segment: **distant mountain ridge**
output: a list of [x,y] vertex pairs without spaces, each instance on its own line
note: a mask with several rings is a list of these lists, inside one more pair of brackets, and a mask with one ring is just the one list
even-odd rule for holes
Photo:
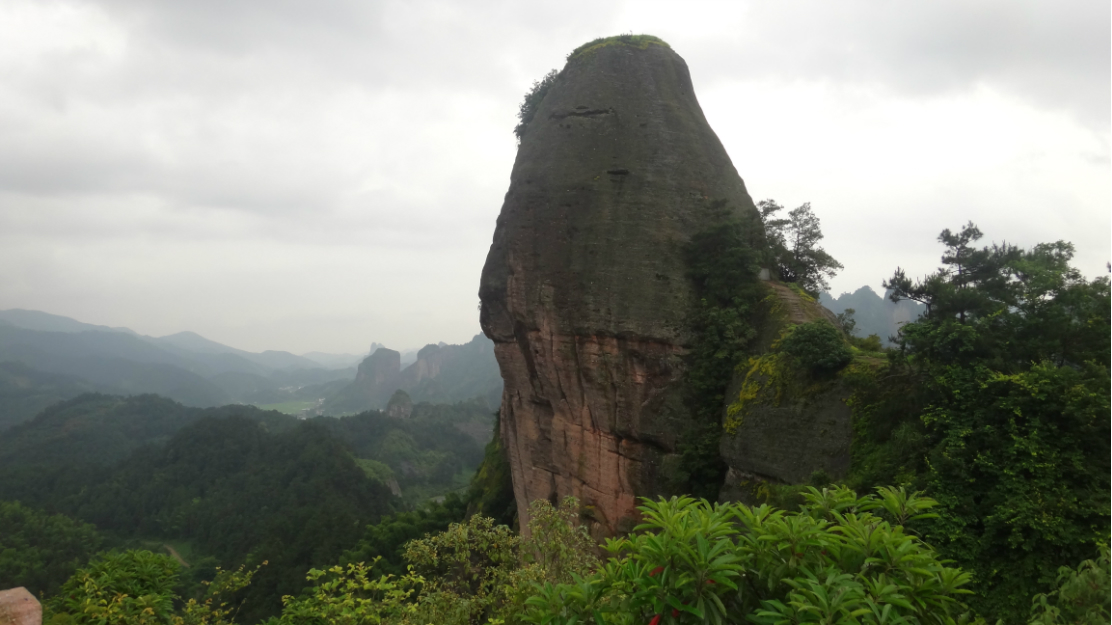
[[139,336],[134,331],[123,327],[112,327],[85,323],[66,317],[38,311],[22,309],[9,309],[0,311],[0,321],[4,321],[14,326],[26,329],[53,332],[68,332],[101,331],[118,332]]
[[848,309],[854,309],[853,319],[856,323],[855,336],[866,337],[873,334],[878,335],[884,344],[890,344],[890,337],[895,337],[902,325],[915,320],[925,311],[925,305],[907,300],[895,303],[888,299],[888,292],[882,297],[869,286],[863,286],[852,293],[843,293],[836,299],[824,292],[820,294],[819,303],[829,310],[837,314],[843,313]]
[[296,398],[302,388],[308,396],[321,396],[311,387],[354,378],[354,368],[330,368],[317,361],[281,351],[252,353],[215,342],[191,331],[160,337],[143,336],[127,328],[90,324],[40,311],[13,309],[0,311],[0,431],[29,418],[50,404],[90,391],[127,395],[153,393],[195,407],[211,407],[234,403],[278,403]]
[[495,405],[502,385],[490,346],[479,346],[474,340],[466,346],[430,345],[413,353],[414,363],[403,370],[399,360],[393,367],[389,384],[402,384],[384,391],[380,402],[377,389],[359,390],[366,363],[355,368],[365,356],[314,352],[301,356],[282,351],[249,352],[221,344],[189,330],[161,337],[143,336],[129,329],[83,323],[70,318],[37,311],[16,309],[0,311],[0,431],[26,420],[48,406],[89,391],[121,395],[156,394],[193,407],[204,408],[236,403],[272,407],[293,414],[318,414],[326,399],[349,413],[382,406],[396,388],[406,388],[416,401],[453,402],[482,397],[489,405]]

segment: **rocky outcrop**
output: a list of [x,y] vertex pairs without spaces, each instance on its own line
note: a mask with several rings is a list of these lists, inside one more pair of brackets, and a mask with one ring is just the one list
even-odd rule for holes
[[[729,467],[720,495],[720,500],[758,503],[757,491],[763,483],[805,483],[816,475],[830,480],[843,478],[849,469],[852,430],[851,409],[847,402],[853,392],[844,380],[844,371],[815,376],[781,353],[776,341],[794,326],[815,322],[828,323],[839,328],[835,315],[803,292],[778,283],[766,283],[768,295],[762,302],[755,356],[737,369],[727,397],[729,404],[720,446],[720,455]],[[867,359],[859,358],[850,367],[873,366]]]
[[322,410],[328,414],[356,413],[384,406],[395,390],[399,388],[399,380],[401,371],[400,362],[400,352],[383,347],[379,347],[359,364],[355,380],[326,401]]
[[524,132],[482,276],[480,290],[482,328],[493,341],[503,380],[501,435],[510,463],[518,511],[524,516],[530,501],[576,495],[594,518],[596,534],[612,534],[630,528],[636,517],[637,497],[667,492],[677,439],[691,416],[681,397],[693,286],[687,280],[683,251],[693,234],[728,218],[757,216],[744,184],[700,109],[685,61],[660,41],[614,38],[573,54],[546,94]]
[[470,342],[461,345],[429,344],[419,351],[415,362],[402,371],[399,387],[404,389],[418,402],[446,403],[481,397],[493,406],[498,402],[502,389],[502,383],[490,340],[479,333]]

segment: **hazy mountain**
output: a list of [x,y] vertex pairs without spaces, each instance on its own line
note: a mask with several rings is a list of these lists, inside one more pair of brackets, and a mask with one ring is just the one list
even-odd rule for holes
[[342,354],[332,354],[314,351],[303,354],[300,356],[316,363],[320,366],[332,369],[339,369],[354,368],[367,356],[346,353]]
[[[268,350],[261,353],[253,353],[220,344],[188,330],[167,336],[148,339],[156,344],[192,354],[194,358],[198,356],[236,356],[235,360],[226,357],[222,362],[228,363],[220,371],[246,371],[260,373],[274,369],[309,369],[321,367],[319,363],[288,352]],[[255,367],[244,367],[232,366],[233,361],[249,363]]]
[[355,380],[324,403],[325,414],[357,413],[365,410],[382,408],[397,389],[405,390],[417,402],[449,403],[480,397],[490,406],[498,405],[502,389],[502,379],[493,352],[493,343],[480,333],[464,345],[430,344],[419,350],[413,363],[403,368],[401,352],[380,347],[360,363]]
[[[83,323],[73,319],[37,311],[0,310],[0,363],[8,363],[0,378],[0,430],[29,418],[48,404],[90,391],[128,395],[154,393],[194,407],[208,407],[231,403],[282,404],[291,412],[339,395],[358,377],[359,355],[314,352],[301,356],[282,351],[249,352],[221,344],[189,331],[159,337],[141,336],[131,330]],[[416,401],[452,402],[479,396],[496,405],[501,381],[491,352],[473,341],[466,346],[432,345],[412,351],[394,365],[388,376],[411,392]],[[358,382],[341,404],[344,412],[358,412],[384,403],[394,388],[384,390],[385,398],[378,402],[376,387],[362,389]]]
[[[416,362],[420,350],[414,349],[405,350],[400,353],[400,361],[402,368],[405,368]],[[441,342],[440,345],[446,345],[445,343]]]
[[263,405],[294,401],[311,401],[332,396],[348,385],[356,372],[354,368],[325,370],[321,369],[286,371],[281,371],[265,376],[241,372],[227,372],[212,376],[210,380],[240,402]]
[[100,390],[97,386],[78,377],[39,371],[19,362],[0,362],[0,432],[18,423],[25,421],[50,405],[91,391]]
[[0,312],[0,363],[6,363],[0,379],[0,429],[28,419],[48,404],[90,391],[124,394],[154,393],[199,408],[238,402],[284,402],[311,395],[314,402],[353,378],[354,368],[328,370],[311,360],[285,352],[271,351],[255,354],[221,344],[189,331],[163,337],[143,337],[129,330],[98,326],[38,311],[10,310]]
[[5,321],[17,327],[32,330],[52,332],[65,332],[70,333],[90,331],[118,332],[138,336],[135,332],[127,328],[121,327],[112,327],[83,323],[70,318],[38,311],[19,309],[0,310],[0,321]]
[[827,293],[820,293],[819,303],[834,313],[841,313],[850,308],[855,310],[853,317],[856,323],[855,336],[866,337],[873,334],[878,335],[885,344],[889,344],[889,338],[897,335],[900,326],[916,319],[925,311],[925,305],[916,302],[902,301],[897,304],[888,299],[887,292],[883,298],[868,286],[864,286],[852,293],[842,293],[836,300]]
[[318,368],[319,364],[309,359],[284,351],[269,350],[259,353],[248,353],[243,356],[256,363],[272,369],[309,369]]

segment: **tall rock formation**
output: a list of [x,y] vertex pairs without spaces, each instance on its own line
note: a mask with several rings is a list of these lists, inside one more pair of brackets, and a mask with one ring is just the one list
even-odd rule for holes
[[596,533],[611,534],[628,529],[636,518],[637,497],[667,492],[678,438],[692,416],[681,398],[693,287],[686,275],[684,248],[694,234],[730,217],[758,218],[744,184],[700,109],[685,61],[658,39],[621,37],[597,42],[573,53],[540,102],[525,128],[480,284],[482,330],[493,340],[505,385],[502,400],[501,436],[510,461],[518,510],[524,516],[530,501],[576,495],[594,517]]
[[374,352],[367,357],[359,364],[355,380],[326,402],[324,408],[328,414],[354,413],[384,406],[399,385],[401,370],[400,362],[401,356],[398,351],[379,346]]

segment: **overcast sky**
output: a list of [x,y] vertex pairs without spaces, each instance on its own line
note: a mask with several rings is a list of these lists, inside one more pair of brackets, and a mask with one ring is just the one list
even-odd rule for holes
[[917,276],[938,266],[937,232],[974,220],[989,239],[1025,245],[1065,238],[1077,246],[1076,264],[1089,276],[1102,275],[1110,251],[1110,3],[1106,0],[1063,2],[892,1],[632,2],[453,2],[126,0],[75,2],[0,0],[0,308],[35,309],[157,336],[188,330],[242,349],[364,353],[373,340],[401,350],[437,341],[464,342],[477,332],[477,283],[516,152],[513,130],[518,104],[533,80],[563,65],[566,53],[591,38],[627,32],[657,34],[687,60],[702,107],[755,199],[773,198],[791,208],[809,200],[822,222],[825,248],[845,265],[832,293],[879,285],[899,265]]

